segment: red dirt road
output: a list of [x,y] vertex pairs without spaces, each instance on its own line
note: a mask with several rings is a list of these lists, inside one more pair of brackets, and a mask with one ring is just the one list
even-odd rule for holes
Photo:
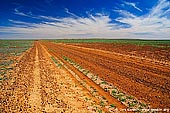
[[35,45],[28,51],[23,55],[18,64],[16,64],[16,68],[12,74],[11,79],[4,81],[1,87],[0,92],[0,112],[5,113],[12,113],[12,112],[16,113],[20,112],[35,113],[65,113],[65,112],[69,113],[73,112],[74,113],[81,113],[98,112],[98,110],[103,110],[98,101],[86,90],[74,78],[66,71],[62,68],[57,68],[52,61],[50,57],[51,57],[49,53],[37,42],[35,42]]
[[91,48],[87,48],[79,46],[70,45],[62,44],[57,44],[46,42],[41,42],[41,44],[52,50],[57,54],[61,56],[66,56],[78,63],[85,68],[96,74],[97,74],[102,78],[116,86],[123,91],[127,93],[136,97],[136,98],[149,104],[154,108],[170,108],[170,66],[168,62],[166,65],[161,63],[163,62],[157,62],[160,60],[158,59],[157,58],[156,62],[153,60],[148,58],[144,58],[136,55],[136,56],[127,55],[122,52],[121,54],[119,53],[108,51]]

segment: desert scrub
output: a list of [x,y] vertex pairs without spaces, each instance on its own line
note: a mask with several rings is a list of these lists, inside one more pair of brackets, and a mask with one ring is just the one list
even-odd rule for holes
[[129,99],[133,99],[135,97],[131,96],[127,96],[126,98]]
[[121,103],[122,102],[125,102],[126,100],[126,98],[120,98]]
[[98,109],[98,112],[101,113],[102,113],[102,110]]
[[110,105],[111,108],[115,108],[116,106],[113,104]]
[[106,81],[102,81],[101,84],[107,84],[107,82]]
[[[132,96],[128,95],[125,93],[124,93],[118,89],[118,88],[114,86],[110,83],[109,83],[103,79],[102,79],[97,75],[95,75],[88,70],[87,70],[82,67],[77,63],[72,60],[71,59],[64,56],[63,57],[64,61],[65,60],[72,65],[81,72],[85,75],[87,76],[97,84],[100,85],[101,89],[102,87],[104,91],[109,92],[110,92],[111,95],[119,101],[125,105],[129,108],[133,108],[137,109],[142,108],[148,108],[148,105],[145,106],[145,105],[146,104],[142,105],[141,104],[137,99]],[[92,95],[95,95],[97,91],[98,90],[96,90],[91,87],[90,88]],[[102,101],[104,102],[104,98]],[[101,103],[100,103],[101,105],[103,104]],[[112,107],[114,105],[113,103]]]
[[0,68],[1,82],[5,81],[3,80],[8,80],[10,77],[11,70],[15,69],[15,67],[16,66],[12,65],[18,62],[17,59],[20,55],[31,47],[33,46],[33,41],[23,40],[25,41],[21,40],[0,40]]
[[51,58],[58,68],[61,68],[62,66],[63,65],[58,62],[57,61],[53,56]]
[[117,94],[117,89],[113,89],[111,93],[113,97],[114,96]]
[[100,106],[104,107],[105,106],[104,101],[100,101]]
[[85,70],[84,69],[83,74],[87,75],[89,72],[89,70]]

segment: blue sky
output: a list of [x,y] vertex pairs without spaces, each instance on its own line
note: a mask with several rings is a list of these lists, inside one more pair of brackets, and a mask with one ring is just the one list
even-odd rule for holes
[[121,39],[170,39],[170,0],[0,0],[0,39],[48,39],[71,38],[98,38]]

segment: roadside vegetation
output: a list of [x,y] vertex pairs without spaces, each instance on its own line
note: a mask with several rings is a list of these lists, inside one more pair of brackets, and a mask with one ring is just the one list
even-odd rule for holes
[[[72,65],[86,76],[92,80],[97,84],[106,92],[110,93],[111,96],[115,98],[126,106],[127,106],[128,109],[136,109],[135,112],[140,111],[138,112],[142,112],[142,109],[149,109],[149,105],[146,104],[140,101],[136,98],[123,92],[120,90],[115,86],[101,78],[99,76],[92,73],[88,70],[87,70],[71,59],[65,56],[63,56],[63,59]],[[100,106],[104,107],[106,103],[105,101],[105,97],[100,98],[101,102],[100,100]],[[96,96],[96,94],[97,90],[92,87],[90,87],[90,92],[91,90],[92,95]],[[117,107],[113,104],[112,103],[109,107],[109,111],[115,110],[116,108]]]
[[17,58],[24,52],[33,45],[33,41],[27,40],[28,41],[24,40],[0,40],[0,83],[2,83],[2,81],[8,79],[7,74],[8,72],[9,74],[14,67],[13,64],[17,62]]
[[147,46],[145,45],[149,46],[160,47],[166,48],[170,48],[170,40],[145,40],[129,39],[60,39],[56,40],[47,40],[50,41],[58,43],[106,43],[121,44],[129,44],[141,46]]

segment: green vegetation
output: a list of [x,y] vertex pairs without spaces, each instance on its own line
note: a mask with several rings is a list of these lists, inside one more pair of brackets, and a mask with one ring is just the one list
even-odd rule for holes
[[104,91],[107,92],[108,92],[108,88],[104,88]]
[[107,99],[103,96],[102,95],[102,99],[106,100]]
[[102,110],[98,109],[98,112],[101,113],[102,113]]
[[15,47],[20,48],[28,48],[32,46],[33,44],[33,40],[0,40],[0,49],[1,47],[5,48],[7,47],[8,48],[17,48]]
[[61,68],[62,66],[63,65],[58,62],[57,61],[53,56],[51,58],[58,68]]
[[143,103],[139,104],[143,107],[147,107],[147,105]]
[[4,55],[9,55],[7,56],[11,55],[14,56],[18,56],[23,52],[27,50],[29,48],[33,46],[33,41],[29,40],[0,40],[0,53]]
[[[146,108],[149,106],[143,103],[141,103],[132,96],[130,96],[117,89],[116,87],[112,88],[104,87],[103,89],[105,90],[103,91],[110,92],[112,96],[118,100],[123,103],[127,103],[125,104],[128,105],[128,108]],[[80,71],[84,73],[86,75],[87,72],[90,73],[90,71],[83,68],[82,69],[84,70],[78,69],[80,66],[79,64],[75,62],[71,59],[65,56],[63,56],[63,59],[67,61],[67,62],[71,64]],[[94,95],[95,96],[97,91],[94,87],[90,86],[91,91],[92,95]],[[102,81],[98,84],[101,85],[109,85],[109,83],[103,79],[100,80]],[[90,78],[94,81],[98,79],[98,75],[94,75],[92,74]],[[105,106],[104,102],[106,101],[100,101],[100,106],[104,107]],[[109,108],[113,108],[117,107],[113,104],[109,106],[111,107]],[[104,100],[106,100],[106,98],[104,97],[101,98]],[[84,86],[82,82],[81,81],[81,85],[83,85]]]
[[112,94],[113,96],[116,95],[117,91],[115,88],[113,91],[112,89]]
[[107,82],[106,81],[102,81],[101,84],[107,84]]
[[129,99],[133,99],[135,97],[131,96],[127,96],[126,98]]
[[100,101],[100,106],[104,107],[105,105],[103,101]]
[[129,106],[130,108],[135,106],[137,104],[135,103],[129,103]]
[[86,76],[89,72],[89,70],[84,70],[83,72]]
[[111,104],[110,107],[114,108],[116,106],[113,104]]
[[135,106],[139,103],[135,100],[129,103],[128,104],[130,108]]
[[122,102],[125,102],[126,100],[126,98],[120,98],[121,103]]
[[0,71],[1,69],[0,76],[0,80],[4,80],[8,79],[7,74],[9,71],[13,69],[14,68],[10,65],[16,62],[16,58],[24,52],[29,48],[33,46],[33,41],[29,40],[0,40]]
[[158,47],[166,47],[170,48],[170,40],[146,40],[130,39],[59,39],[57,40],[48,40],[50,41],[58,43],[107,43],[122,44],[133,44],[141,46],[146,45]]

